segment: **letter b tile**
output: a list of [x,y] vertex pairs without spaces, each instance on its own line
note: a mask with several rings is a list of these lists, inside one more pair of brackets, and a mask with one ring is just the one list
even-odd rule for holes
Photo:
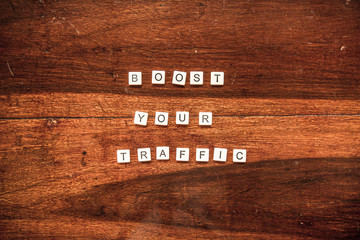
[[142,85],[142,73],[140,72],[129,72],[129,77],[128,81],[129,85]]

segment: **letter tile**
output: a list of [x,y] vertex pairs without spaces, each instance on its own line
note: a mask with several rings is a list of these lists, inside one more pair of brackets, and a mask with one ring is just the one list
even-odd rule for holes
[[134,124],[145,126],[147,125],[148,115],[148,113],[144,112],[136,111],[135,113],[134,120]]
[[150,148],[140,148],[137,150],[138,154],[138,161],[140,162],[144,162],[151,161],[151,152]]
[[156,112],[155,117],[155,125],[167,126],[168,124],[168,113],[166,112]]
[[246,161],[246,150],[244,149],[233,149],[233,162],[241,163],[245,163]]
[[201,71],[191,71],[190,74],[190,85],[203,85],[203,72]]
[[211,72],[211,85],[224,85],[224,72]]
[[152,84],[165,84],[165,71],[163,71],[153,70],[152,73]]
[[212,124],[212,112],[199,112],[199,125],[206,126],[211,126]]
[[189,148],[176,148],[176,161],[189,161]]
[[223,148],[214,148],[214,151],[213,160],[216,161],[226,162],[227,158],[227,149]]
[[163,147],[156,147],[156,159],[159,160],[169,160],[169,147],[165,146],[161,146]]
[[189,123],[189,112],[181,111],[177,111],[176,114],[176,124],[181,125],[188,125]]
[[117,150],[117,162],[120,163],[129,163],[130,161],[130,150]]
[[128,77],[129,77],[128,80],[129,85],[142,85],[142,73],[140,72],[129,72]]
[[196,161],[201,162],[208,162],[209,160],[209,149],[207,148],[197,148],[196,151]]
[[172,83],[175,85],[180,85],[184,86],[186,82],[186,72],[176,71],[174,71],[173,74],[173,78]]

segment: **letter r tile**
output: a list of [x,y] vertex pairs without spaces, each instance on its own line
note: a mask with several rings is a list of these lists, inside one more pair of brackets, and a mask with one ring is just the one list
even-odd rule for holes
[[144,162],[151,161],[151,152],[150,148],[140,148],[137,150],[138,154],[138,161],[140,162]]

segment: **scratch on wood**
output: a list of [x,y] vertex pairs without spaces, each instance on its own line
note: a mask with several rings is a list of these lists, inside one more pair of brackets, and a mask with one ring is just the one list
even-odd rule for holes
[[69,21],[70,26],[72,26],[75,30],[77,33],[77,34],[81,34],[80,33],[76,27],[70,22]]
[[11,7],[13,12],[15,13],[15,10],[12,0],[9,0],[9,3]]
[[84,191],[87,197],[91,203],[96,209],[97,207],[97,205],[95,203],[86,191]]
[[151,22],[153,23],[153,20],[148,12],[145,10],[145,13]]
[[101,101],[97,101],[98,104],[103,112],[106,113],[106,112],[100,102]]
[[9,61],[7,61],[7,65],[10,72],[13,77],[14,75],[14,74],[10,66]]

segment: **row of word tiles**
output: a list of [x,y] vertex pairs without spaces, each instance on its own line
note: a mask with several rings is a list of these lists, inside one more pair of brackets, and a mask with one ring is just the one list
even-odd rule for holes
[[[210,149],[206,148],[196,148],[196,161],[201,162],[208,162],[210,157]],[[139,148],[137,150],[138,162],[146,162],[151,161],[151,148]],[[190,157],[190,148],[176,148],[176,161],[188,162]],[[156,147],[156,160],[170,160],[170,154],[169,147],[165,146],[160,147]],[[226,162],[227,158],[227,153],[228,153],[226,148],[214,148],[213,161]],[[233,162],[237,162],[242,163],[246,162],[246,149],[233,149]],[[130,163],[130,150],[117,150],[117,163]]]
[[[147,125],[148,119],[148,114],[149,113],[145,112],[136,111],[135,113],[134,120],[134,124],[145,126]],[[168,125],[169,114],[166,112],[156,112],[155,117],[155,125],[166,126]],[[199,125],[207,126],[211,126],[212,124],[212,112],[199,112]],[[189,112],[183,111],[177,111],[176,114],[176,124],[181,125],[188,125],[189,123]]]
[[[190,74],[190,85],[203,85],[204,79],[204,75],[202,71],[191,71]],[[184,86],[186,82],[186,78],[187,74],[186,72],[178,71],[174,71],[173,73],[172,84],[176,85],[180,85]],[[224,85],[224,72],[211,72],[210,83],[211,85],[215,85],[219,86]],[[130,85],[142,85],[142,72],[129,72],[128,79],[129,86]],[[156,70],[152,71],[152,84],[165,84],[165,71],[159,71]]]

